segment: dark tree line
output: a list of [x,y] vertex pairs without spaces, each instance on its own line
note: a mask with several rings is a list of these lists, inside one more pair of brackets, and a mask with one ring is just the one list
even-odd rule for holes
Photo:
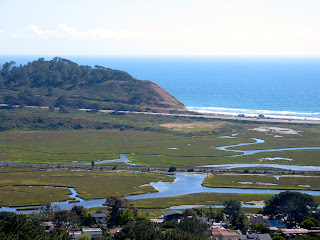
[[45,232],[45,230],[37,221],[33,221],[26,216],[13,213],[5,212],[0,212],[0,239],[5,240],[12,240],[16,239],[23,240],[68,240],[69,236],[68,232],[64,229],[59,228],[55,229],[50,233]]

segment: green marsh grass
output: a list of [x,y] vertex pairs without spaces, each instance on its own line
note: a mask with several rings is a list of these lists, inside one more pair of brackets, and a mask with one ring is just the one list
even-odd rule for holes
[[219,187],[242,188],[258,188],[271,189],[306,190],[320,190],[320,176],[293,175],[276,175],[280,177],[278,181],[273,174],[213,174],[205,178],[202,184],[203,186],[212,187]]
[[[111,172],[80,171],[56,170],[51,170],[49,171],[33,169],[29,171],[10,171],[10,168],[8,168],[0,174],[0,191],[8,187],[15,185],[22,185],[27,186],[31,185],[50,186],[58,186],[71,187],[75,188],[81,198],[90,199],[104,198],[110,196],[122,196],[134,194],[140,194],[150,192],[157,192],[152,186],[141,186],[151,182],[155,182],[160,180],[165,181],[174,181],[173,177],[162,175],[139,173],[119,172],[115,171]],[[13,191],[7,191],[6,194],[0,194],[0,202],[6,201],[5,199],[17,199],[20,193]],[[38,204],[39,195],[31,198],[24,204],[22,199],[20,205],[29,205],[31,200],[31,205]],[[63,191],[58,188],[50,188],[50,190],[58,193]],[[30,191],[41,192],[41,188],[30,188]],[[54,196],[52,202],[62,200],[58,198],[54,199]],[[14,205],[16,205],[15,201],[10,201]],[[66,195],[63,200],[69,199]],[[65,190],[69,193],[71,191]]]

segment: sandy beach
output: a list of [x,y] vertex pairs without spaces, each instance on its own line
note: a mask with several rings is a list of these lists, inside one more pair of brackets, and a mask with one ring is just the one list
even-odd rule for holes
[[[305,124],[320,125],[320,120],[312,120],[304,119],[306,120],[299,119],[289,118],[291,119],[279,118],[271,118],[247,117],[243,117],[228,115],[203,114],[195,114],[194,112],[190,112],[190,114],[176,114],[164,113],[142,112],[138,112],[122,111],[120,112],[127,113],[145,114],[152,115],[174,116],[184,117],[203,118],[217,119],[226,120],[244,121],[259,122],[274,123],[301,124]],[[102,110],[102,112],[106,112],[107,110],[106,111]]]

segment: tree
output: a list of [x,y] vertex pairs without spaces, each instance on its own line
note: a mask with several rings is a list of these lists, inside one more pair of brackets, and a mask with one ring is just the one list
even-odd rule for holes
[[129,210],[124,211],[121,215],[120,224],[120,225],[124,225],[131,221],[134,221],[135,218],[133,212]]
[[244,233],[246,232],[248,228],[248,224],[247,217],[241,211],[241,202],[237,200],[227,200],[223,202],[224,207],[223,212],[226,216],[229,221],[229,222],[233,227],[234,229],[238,229],[242,231]]
[[308,233],[310,234],[295,237],[294,239],[297,240],[319,240],[320,238],[320,236],[314,233]]
[[91,111],[89,112],[95,113],[99,112],[99,111],[101,108],[100,104],[96,103],[95,103],[91,105]]
[[283,238],[285,237],[278,235],[276,235],[272,237],[272,240],[286,240],[286,238]]
[[5,103],[12,107],[12,105],[19,104],[19,100],[14,96],[9,95],[4,98],[4,103]]
[[273,218],[284,218],[287,222],[287,227],[293,227],[298,224],[302,222],[304,218],[310,216],[311,212],[316,209],[317,205],[314,199],[311,195],[305,194],[298,192],[294,192],[286,191],[275,195],[273,198],[267,201],[263,211],[263,214],[271,216]]
[[89,226],[95,223],[95,219],[89,214],[86,211],[83,206],[75,206],[71,209],[70,213],[69,218],[70,216],[70,221],[81,226]]
[[110,217],[108,221],[111,226],[115,226],[119,225],[121,220],[121,216],[123,212],[124,208],[126,208],[128,204],[127,200],[120,197],[112,196],[110,197],[108,197],[106,202],[109,209],[110,215]]
[[183,240],[206,240],[209,238],[207,237],[203,237],[199,236],[196,234],[192,234],[182,231],[178,229],[172,229],[168,230],[158,237],[160,237],[159,240]]
[[188,217],[189,216],[193,217],[197,217],[197,215],[193,209],[186,209],[183,213],[184,217]]
[[91,235],[85,234],[81,235],[80,235],[78,239],[81,240],[91,240],[91,238],[92,240]]
[[198,219],[194,217],[187,217],[183,219],[182,219],[178,226],[179,229],[185,232],[199,236],[209,238],[210,234],[210,233],[208,230],[208,225],[205,223],[203,223]]
[[142,240],[157,240],[161,234],[161,231],[158,230],[156,224],[148,220],[141,220],[143,221],[130,222],[126,225],[123,228],[119,233],[115,234],[114,239],[117,240],[129,239]]
[[50,105],[49,108],[49,109],[52,113],[55,109],[53,105]]
[[64,95],[61,95],[57,98],[55,106],[58,107],[62,106],[67,105],[67,99],[66,95],[62,94]]
[[240,213],[237,217],[233,226],[234,226],[235,229],[239,229],[244,235],[247,232],[248,228],[248,221],[247,217],[244,213],[240,212]]
[[0,239],[5,240],[12,240],[17,239],[22,240],[35,239],[50,240],[49,236],[40,225],[35,224],[26,217],[27,216],[22,215],[18,215],[14,213],[4,212],[0,212]]
[[60,229],[56,228],[51,232],[50,239],[51,240],[68,240],[69,238],[69,234],[67,230],[66,229],[58,228]]
[[254,232],[256,233],[263,234],[265,233],[269,233],[269,230],[266,224],[261,222],[260,223],[256,223],[251,226],[253,227],[251,227]]
[[55,224],[56,226],[62,228],[60,227],[65,227],[68,222],[69,218],[69,212],[65,210],[61,210],[63,211],[58,211],[54,212],[54,215],[52,220]]
[[204,214],[207,217],[214,220],[215,222],[219,222],[223,220],[223,212],[219,210],[220,211],[218,211],[210,206],[208,209],[205,209]]
[[229,199],[231,200],[225,200],[223,203],[224,207],[223,212],[225,214],[229,221],[232,226],[234,226],[236,225],[236,221],[240,213],[241,207],[241,202],[237,200]]
[[93,170],[93,168],[95,163],[92,159],[91,164]]
[[303,228],[308,229],[310,230],[315,228],[320,227],[320,223],[317,219],[313,218],[307,218],[309,219],[305,219],[301,224],[300,227]]
[[60,106],[59,109],[59,113],[69,113],[69,109],[68,108],[64,106]]

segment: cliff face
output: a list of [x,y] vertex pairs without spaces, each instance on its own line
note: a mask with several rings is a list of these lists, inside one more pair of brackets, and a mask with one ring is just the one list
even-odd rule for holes
[[[154,97],[157,98],[156,101],[157,105],[163,106],[165,108],[170,108],[180,110],[187,110],[183,103],[171,95],[157,84],[151,83],[150,86],[158,95],[160,97]],[[156,94],[155,96],[157,96]]]
[[63,106],[81,108],[106,108],[134,110],[135,107],[150,108],[167,108],[179,110],[186,110],[185,106],[178,100],[172,96],[158,85],[149,81],[135,79],[129,74],[125,72],[99,66],[92,67],[79,65],[66,59],[59,58],[55,58],[50,61],[45,61],[41,59],[16,67],[14,62],[3,63],[0,72],[0,100],[2,103],[30,105],[50,106],[54,106],[58,107]]

